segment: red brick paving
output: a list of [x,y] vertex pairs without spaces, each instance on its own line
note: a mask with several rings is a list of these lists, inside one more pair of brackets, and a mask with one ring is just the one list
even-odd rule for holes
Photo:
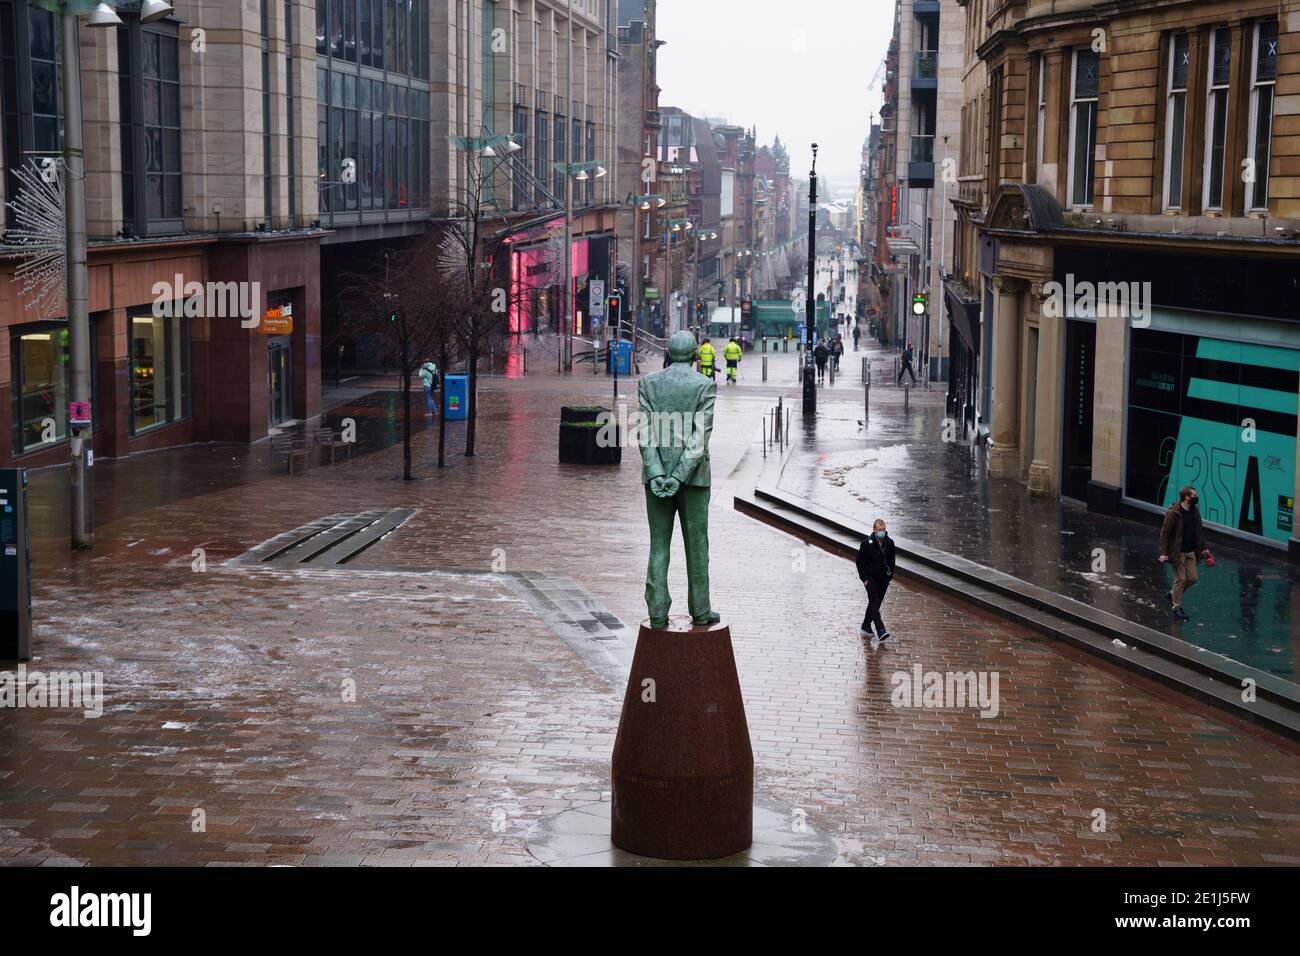
[[[557,405],[606,396],[608,382],[579,378],[488,384],[478,458],[408,485],[398,482],[400,447],[310,471],[205,491],[196,485],[156,508],[133,502],[129,515],[100,527],[96,553],[72,557],[56,534],[39,537],[35,554],[38,667],[104,670],[108,708],[99,720],[60,710],[0,710],[0,862],[14,864],[315,864],[435,865],[530,862],[523,839],[528,823],[602,796],[621,698],[488,572],[496,548],[504,549],[509,571],[542,570],[571,578],[630,625],[641,618],[646,537],[636,452],[618,469],[580,469],[556,463]],[[1300,757],[1199,707],[1061,651],[1035,635],[974,615],[964,607],[903,586],[892,588],[885,611],[898,643],[873,653],[857,634],[863,600],[851,566],[732,511],[728,481],[774,392],[723,388],[714,442],[713,572],[715,604],[732,627],[761,788],[834,834],[844,863],[1008,864],[1027,863],[1295,864],[1300,861]],[[410,522],[365,554],[364,562],[407,574],[246,571],[218,564],[277,533],[330,513],[401,505],[422,509]],[[890,676],[916,663],[927,670],[998,671],[1002,714],[986,721],[971,711],[894,709]],[[129,469],[159,468],[194,451],[180,450],[116,465],[115,488],[130,488]],[[670,583],[681,604],[686,583],[678,550]],[[189,570],[194,547],[207,549],[208,572]],[[39,496],[60,481],[49,471],[34,476]],[[420,435],[416,461],[428,462],[434,435]],[[255,470],[238,449],[221,468]],[[357,703],[343,702],[340,685],[357,680]],[[207,813],[206,833],[190,828],[196,807]],[[1091,830],[1095,808],[1107,813],[1106,833]]]

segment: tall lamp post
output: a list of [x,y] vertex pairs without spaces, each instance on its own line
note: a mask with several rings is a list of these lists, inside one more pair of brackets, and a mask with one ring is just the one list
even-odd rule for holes
[[[37,6],[59,15],[61,23],[64,130],[62,155],[65,168],[66,291],[65,296],[70,352],[70,406],[69,410],[70,448],[70,536],[73,549],[88,549],[94,546],[93,495],[89,470],[93,457],[91,443],[93,406],[90,348],[91,329],[89,323],[85,180],[78,16],[88,12],[87,26],[107,29],[123,25],[113,7],[134,7],[143,23],[159,19],[171,13],[173,8],[162,0],[96,2],[92,0],[37,0]],[[76,406],[80,414],[74,416],[72,406]]]
[[805,305],[806,327],[805,362],[803,378],[803,411],[805,415],[816,414],[816,387],[813,366],[813,339],[816,316],[815,271],[816,267],[816,250],[817,182],[816,165],[818,146],[815,142],[812,146],[813,159],[810,175],[807,280],[807,300]]
[[641,309],[641,294],[639,270],[641,257],[640,251],[641,235],[640,218],[641,214],[667,205],[667,198],[657,194],[629,194],[624,202],[633,209],[634,225],[632,240],[632,264],[630,298],[630,322],[634,339],[639,326],[639,317]]
[[569,163],[559,162],[553,163],[553,168],[565,176],[565,283],[562,301],[565,317],[563,321],[567,331],[565,354],[567,358],[566,371],[572,372],[573,360],[573,333],[575,312],[574,308],[572,262],[572,202],[573,182],[585,183],[594,178],[602,178],[608,172],[598,162],[587,162]]
[[692,315],[694,320],[693,325],[698,337],[698,328],[700,315],[699,310],[699,263],[700,245],[702,241],[713,241],[718,239],[718,232],[700,229],[694,233],[695,249],[693,260],[693,274]]

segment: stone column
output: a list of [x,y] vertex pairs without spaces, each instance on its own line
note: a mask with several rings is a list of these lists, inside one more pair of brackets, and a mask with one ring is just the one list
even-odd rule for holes
[[996,276],[992,279],[996,294],[994,340],[994,352],[992,358],[992,414],[991,431],[992,443],[989,455],[989,475],[996,477],[1017,477],[1021,472],[1019,438],[1019,398],[1021,322],[1019,296],[1022,285],[1019,281]]
[[1129,318],[1123,311],[1102,309],[1097,315],[1096,342],[1094,363],[1092,464],[1088,498],[1089,509],[1113,515],[1118,509],[1124,480],[1123,471],[1124,437],[1127,417],[1125,405]]
[[1030,493],[1043,496],[1056,494],[1059,487],[1061,428],[1061,410],[1063,402],[1063,379],[1060,359],[1065,318],[1045,315],[1042,306],[1045,296],[1040,283],[1032,291],[1035,310],[1038,316],[1037,384],[1035,394],[1037,409],[1034,419],[1034,459],[1029,466],[1028,483]]

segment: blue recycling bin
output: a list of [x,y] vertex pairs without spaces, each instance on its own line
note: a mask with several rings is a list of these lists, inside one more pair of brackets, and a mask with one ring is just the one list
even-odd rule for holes
[[622,376],[631,377],[633,364],[633,342],[620,339],[610,353],[610,372]]
[[443,380],[443,398],[444,412],[447,421],[463,421],[468,419],[468,375],[462,374],[447,374]]

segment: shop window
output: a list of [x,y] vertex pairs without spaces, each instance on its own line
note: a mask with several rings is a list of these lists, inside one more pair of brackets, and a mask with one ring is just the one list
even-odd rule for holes
[[[1300,350],[1150,329],[1133,329],[1130,352],[1126,494],[1133,499],[1162,508],[1174,502],[1181,487],[1191,484],[1199,489],[1202,517],[1216,525],[1284,544],[1293,533],[1297,420],[1297,393],[1300,388]],[[1243,421],[1252,422],[1252,441],[1242,441]]]
[[36,325],[14,327],[11,339],[11,376],[13,395],[13,454],[22,454],[55,444],[67,439],[67,415],[70,392],[70,367],[69,332],[65,323],[43,323]]
[[190,417],[190,346],[188,321],[180,316],[162,317],[147,314],[132,316],[131,321],[131,434],[140,434]]

